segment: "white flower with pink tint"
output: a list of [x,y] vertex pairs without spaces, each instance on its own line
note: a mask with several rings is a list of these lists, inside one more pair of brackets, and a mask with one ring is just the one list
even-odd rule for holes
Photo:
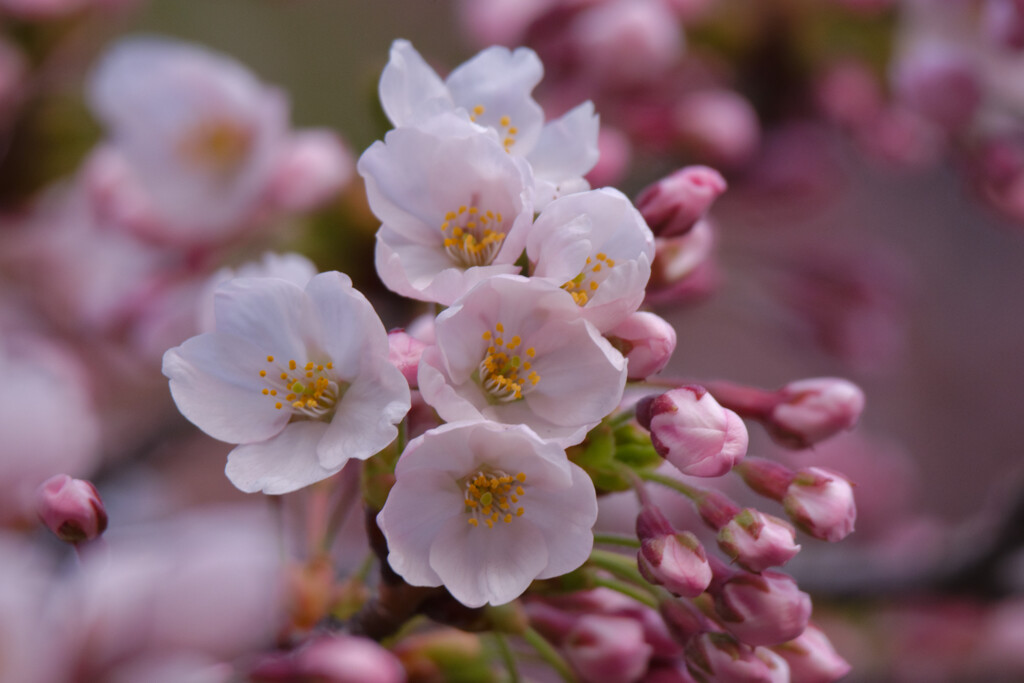
[[493,275],[519,273],[514,263],[522,253],[533,217],[532,182],[529,166],[520,159],[507,154],[494,136],[450,114],[432,119],[429,128],[399,128],[388,133],[384,142],[375,142],[359,159],[358,170],[365,180],[370,207],[383,224],[377,233],[376,264],[378,274],[388,288],[402,296],[449,305],[478,282]]
[[387,446],[397,435],[396,425],[410,408],[410,392],[405,378],[389,361],[386,331],[369,302],[353,288],[347,276],[332,271],[312,278],[304,289],[281,278],[236,278],[215,293],[216,331],[194,337],[164,355],[163,372],[170,380],[171,394],[183,415],[212,437],[238,445],[229,456],[226,475],[241,490],[277,494],[295,490],[337,473],[350,458],[365,459]]
[[578,568],[588,558],[593,544],[592,528],[598,512],[594,486],[581,468],[569,462],[560,446],[541,439],[525,426],[481,422],[445,424],[410,442],[395,468],[396,481],[377,520],[387,540],[390,566],[411,585],[445,586],[456,599],[469,607],[507,603],[522,594],[534,579],[553,578]]
[[527,240],[527,255],[532,265],[532,276],[550,281],[572,294],[584,317],[602,331],[607,331],[635,312],[643,300],[654,256],[654,238],[640,214],[622,193],[611,187],[564,196],[550,203],[538,216]]
[[543,76],[543,66],[533,50],[520,48],[514,51],[498,46],[487,48],[457,68],[443,81],[407,40],[396,40],[392,45],[390,59],[382,74],[379,89],[381,103],[390,121],[396,126],[418,125],[441,112],[459,111],[477,125],[495,131],[506,152],[528,160],[533,168],[539,207],[562,194],[589,189],[583,177],[598,161],[598,119],[590,102],[582,103],[557,120],[544,124],[544,112],[531,93]]
[[447,421],[484,419],[509,424],[525,424],[541,436],[567,446],[581,442],[589,429],[616,408],[623,393],[626,377],[626,361],[581,314],[578,306],[567,292],[545,281],[514,276],[497,276],[482,283],[436,318],[436,345],[423,351],[418,379],[423,398]]
[[[226,241],[265,217],[268,209],[303,210],[328,197],[351,177],[351,156],[329,131],[315,131],[294,135],[290,132],[288,102],[284,93],[261,82],[240,63],[194,45],[151,36],[120,41],[102,58],[88,85],[89,105],[108,131],[109,139],[89,176],[89,186],[102,208],[148,238],[177,244],[206,245]],[[304,187],[294,186],[300,178]]]
[[656,314],[645,311],[637,311],[610,330],[605,336],[627,357],[629,380],[642,380],[661,371],[669,362],[676,346],[677,337],[674,327],[668,322]]

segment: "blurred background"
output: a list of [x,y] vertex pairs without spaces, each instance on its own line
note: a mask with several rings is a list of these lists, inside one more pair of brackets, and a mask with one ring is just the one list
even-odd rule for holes
[[[678,274],[663,273],[649,307],[674,324],[679,342],[666,375],[697,380],[722,379],[772,389],[802,377],[844,376],[864,388],[868,404],[856,430],[804,452],[786,452],[752,429],[751,453],[842,470],[857,484],[858,532],[836,547],[808,543],[791,568],[815,600],[816,618],[854,668],[850,681],[1020,680],[1024,675],[1024,565],[1019,555],[1024,503],[1024,100],[1024,5],[1002,0],[523,0],[377,0],[143,0],[68,4],[4,0],[0,2],[4,63],[0,68],[0,327],[8,342],[6,366],[25,365],[15,340],[27,333],[44,337],[79,364],[95,421],[76,442],[96,444],[75,466],[107,496],[112,528],[121,520],[154,518],[201,503],[248,500],[221,475],[227,447],[198,434],[174,409],[158,364],[161,352],[194,333],[189,326],[145,317],[195,298],[198,288],[171,292],[167,282],[197,287],[221,267],[235,267],[269,250],[302,252],[321,269],[342,269],[374,302],[389,328],[422,311],[388,294],[376,280],[371,258],[376,221],[367,209],[353,160],[390,127],[377,102],[377,82],[392,40],[406,37],[442,75],[492,42],[533,47],[547,70],[537,94],[550,119],[588,98],[602,117],[601,160],[589,178],[594,186],[613,184],[634,199],[644,187],[682,166],[702,163],[721,171],[730,186],[710,211],[704,246],[684,246],[694,263]],[[80,180],[107,132],[85,96],[87,78],[106,50],[124,35],[155,34],[189,41],[239,61],[262,81],[287,93],[292,128],[332,130],[347,153],[328,192],[295,211],[278,211],[243,240],[174,248],[173,268],[136,273],[150,253],[96,262],[106,284],[85,303],[77,298],[99,275],[80,265],[92,252],[84,247],[56,257],[37,236],[62,213],[46,202]],[[28,436],[10,437],[0,458],[11,461],[37,446]],[[112,299],[118,315],[81,314]],[[8,481],[36,476],[7,464]],[[7,514],[13,528],[25,514],[15,509]],[[52,429],[74,430],[58,417]]]

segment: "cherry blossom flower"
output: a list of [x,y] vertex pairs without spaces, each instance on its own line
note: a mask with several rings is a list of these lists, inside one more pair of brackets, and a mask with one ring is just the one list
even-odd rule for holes
[[611,329],[635,311],[643,300],[654,254],[654,237],[640,214],[625,195],[611,187],[566,196],[552,202],[538,215],[527,241],[527,256],[533,265],[532,276],[549,280],[570,292],[586,318],[602,331]]
[[543,66],[533,50],[520,48],[513,51],[497,46],[487,48],[457,68],[443,81],[407,40],[396,40],[392,45],[390,59],[382,74],[379,89],[381,102],[387,116],[395,126],[417,125],[438,113],[457,110],[478,125],[495,131],[509,154],[526,158],[534,169],[539,208],[562,194],[588,189],[584,176],[598,161],[598,120],[591,102],[582,103],[555,121],[544,124],[544,112],[530,93],[543,77]]
[[534,579],[552,578],[576,569],[586,560],[593,546],[592,527],[598,515],[595,488],[581,468],[569,462],[560,446],[544,441],[525,426],[481,421],[468,423],[448,423],[426,433],[410,443],[396,465],[396,482],[377,520],[388,541],[390,566],[411,585],[445,586],[456,599],[469,607],[507,603],[522,594]]
[[277,494],[295,490],[338,472],[350,458],[366,459],[389,444],[397,434],[396,425],[411,406],[408,385],[401,373],[389,362],[386,332],[372,307],[343,274],[332,272],[313,277],[304,289],[279,278],[238,278],[224,285],[215,296],[216,331],[196,336],[164,354],[163,372],[170,380],[171,393],[182,414],[212,437],[238,445],[229,456],[226,473],[233,484],[244,491]]
[[497,276],[482,283],[438,317],[435,326],[437,345],[424,350],[417,379],[424,399],[447,421],[487,419],[508,424],[526,424],[544,439],[552,439],[564,446],[580,443],[587,432],[618,405],[626,381],[626,361],[583,316],[570,294],[546,281],[513,276]]
[[450,114],[433,119],[428,128],[399,128],[388,133],[384,142],[375,142],[361,157],[356,167],[365,180],[370,207],[383,224],[377,234],[376,261],[377,273],[388,288],[402,296],[449,305],[478,282],[493,275],[518,273],[519,268],[514,264],[522,252],[533,216],[532,181],[528,164],[505,153],[495,136]]

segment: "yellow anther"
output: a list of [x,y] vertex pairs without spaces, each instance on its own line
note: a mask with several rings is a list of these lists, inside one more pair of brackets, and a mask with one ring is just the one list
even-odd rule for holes
[[591,281],[590,284],[590,289],[593,290],[597,290],[599,286],[599,284],[595,281]]
[[295,370],[297,366],[297,364],[295,360],[289,360],[288,366],[289,365],[289,370]]
[[476,214],[480,211],[477,207],[473,206],[468,209],[470,214]]
[[509,127],[511,122],[509,116],[505,115],[507,116],[502,116],[499,121],[500,125],[503,127]]
[[274,404],[276,409],[281,409],[282,407],[282,403],[278,402]]
[[273,389],[269,391],[271,396],[276,396],[278,392],[277,391],[276,389]]
[[472,517],[468,519],[469,524],[472,526],[477,527],[478,525],[478,520]]
[[467,211],[467,207],[463,205],[458,208],[457,213],[461,215]]
[[266,359],[267,359],[267,362],[273,362],[274,360],[274,356],[270,355],[268,355]]
[[482,335],[482,339],[486,341],[490,340],[493,334],[489,331],[485,331]]
[[527,355],[532,358],[535,357],[536,353],[534,348],[533,347],[529,347],[526,351]]
[[269,389],[264,388],[262,391],[262,394],[265,395],[269,395]]
[[333,363],[329,362],[325,365],[326,369],[333,369]]
[[599,252],[596,254],[596,258],[603,261],[607,258],[606,256],[603,252]]
[[515,479],[520,483],[524,483],[526,479],[526,474],[521,472],[516,475]]
[[498,322],[495,326],[495,330],[500,333],[504,333],[504,328],[502,324],[503,323]]
[[308,371],[313,369],[314,367],[314,363],[312,362],[307,362],[304,369]]
[[262,377],[266,377],[267,374],[265,370],[260,370],[259,372],[259,376]]
[[513,126],[508,128],[508,131],[509,135],[515,135],[518,133],[518,129]]
[[522,516],[524,513],[524,509],[523,507],[519,507],[516,511],[516,516]]
[[288,374],[286,373],[281,373],[279,377],[283,380],[287,380],[288,378]]
[[505,523],[511,523],[512,519],[512,515],[510,514],[506,514],[503,519]]

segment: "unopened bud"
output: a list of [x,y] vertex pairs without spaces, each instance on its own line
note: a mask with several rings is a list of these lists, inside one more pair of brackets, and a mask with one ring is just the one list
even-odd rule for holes
[[766,647],[755,647],[755,656],[764,661],[768,669],[771,683],[795,683],[791,680],[790,669],[787,661],[779,655]]
[[637,417],[640,424],[650,431],[655,450],[684,474],[703,477],[714,477],[726,474],[744,457],[748,443],[748,434],[744,423],[736,413],[721,406],[702,386],[684,386],[656,397],[643,399],[637,406]]
[[637,535],[641,542],[637,558],[639,571],[650,583],[663,586],[673,594],[685,597],[696,597],[706,590],[712,578],[712,572],[705,550],[695,535],[688,531],[677,532],[658,509],[652,506],[645,506],[637,519]]
[[772,650],[786,660],[790,668],[790,678],[793,683],[831,683],[845,676],[851,669],[850,664],[837,653],[826,635],[813,624],[808,624],[803,633],[797,638],[789,642],[772,648]]
[[406,679],[405,672],[397,657],[372,640],[346,635],[333,635],[315,638],[294,654],[294,667],[301,680],[314,680],[320,683],[403,683]]
[[772,571],[766,571],[760,574],[739,572],[730,577],[716,589],[715,610],[721,619],[723,627],[742,642],[755,646],[766,646],[777,645],[790,641],[801,634],[809,621],[812,607],[809,595],[799,590],[795,581],[787,575]]
[[662,370],[668,364],[676,345],[676,334],[673,326],[656,314],[638,310],[608,333],[608,337],[614,346],[621,351],[627,360],[628,380],[642,380]]
[[641,680],[646,670],[652,653],[652,647],[645,641],[643,629],[640,623],[627,617],[588,614],[580,617],[563,645],[568,660],[583,679],[591,683],[628,683]]
[[738,683],[773,683],[772,674],[766,662],[757,656],[753,648],[724,633],[708,632],[691,639],[686,651],[686,664],[691,674],[701,683],[728,681]]
[[865,401],[863,391],[854,384],[844,379],[827,377],[801,380],[790,383],[777,392],[778,402],[765,420],[765,425],[773,439],[782,445],[793,448],[807,448],[854,426],[862,413]]
[[60,474],[50,478],[36,490],[36,507],[39,518],[60,540],[71,543],[76,543],[97,538],[106,530],[108,522],[107,513],[97,490],[91,482]]
[[636,206],[655,235],[661,237],[674,237],[688,233],[700,218],[705,215],[713,203],[727,188],[726,182],[719,172],[707,166],[689,166],[679,170],[649,186],[641,192],[636,201]]
[[816,538],[832,542],[840,541],[853,531],[856,518],[856,508],[851,483],[841,475],[818,467],[811,467],[796,473],[782,501],[787,514],[799,528]]
[[389,361],[402,372],[411,388],[417,388],[417,378],[420,358],[427,344],[400,329],[389,332],[388,337],[389,350],[388,355]]
[[795,543],[795,530],[790,524],[776,517],[752,508],[747,508],[738,514],[726,525],[720,529],[717,537],[719,548],[738,565],[751,572],[760,572],[770,567],[783,566],[799,552],[801,546]]

